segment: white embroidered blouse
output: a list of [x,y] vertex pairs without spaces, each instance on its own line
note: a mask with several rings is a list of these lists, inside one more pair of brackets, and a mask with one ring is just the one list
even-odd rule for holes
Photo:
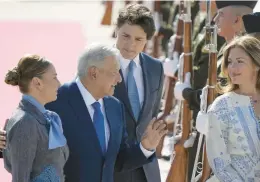
[[234,92],[229,92],[217,98],[211,106],[208,112],[208,128],[206,134],[206,149],[209,163],[215,175],[206,182],[260,182],[260,122],[255,115],[253,106],[250,97],[237,94]]

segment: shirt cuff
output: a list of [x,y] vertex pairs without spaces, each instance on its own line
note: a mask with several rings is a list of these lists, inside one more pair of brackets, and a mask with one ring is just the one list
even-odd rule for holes
[[155,150],[153,150],[151,151],[144,148],[140,142],[140,148],[143,153],[144,154],[146,158],[148,158],[154,154]]

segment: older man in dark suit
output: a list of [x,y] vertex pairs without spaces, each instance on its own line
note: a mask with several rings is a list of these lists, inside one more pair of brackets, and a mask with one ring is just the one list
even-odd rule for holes
[[133,143],[128,143],[125,127],[125,111],[122,103],[113,96],[115,87],[122,80],[119,72],[120,66],[116,56],[117,49],[100,44],[96,44],[89,47],[79,59],[78,68],[78,72],[76,80],[70,83],[63,85],[59,90],[57,100],[52,103],[46,105],[47,109],[57,112],[61,118],[64,130],[64,134],[67,139],[70,152],[69,158],[64,170],[66,178],[65,179],[66,182],[114,182],[113,174],[114,170],[118,171],[131,170],[153,161],[155,157],[154,151],[159,142],[160,138],[166,133],[165,124],[161,121],[156,122],[152,121],[150,125],[146,127],[145,134],[139,142]]

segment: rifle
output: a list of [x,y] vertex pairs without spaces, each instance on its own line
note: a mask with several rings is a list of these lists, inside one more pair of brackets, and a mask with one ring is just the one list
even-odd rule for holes
[[[210,56],[209,57],[209,67],[208,74],[209,72],[208,81],[208,85],[209,85],[208,89],[207,106],[208,106],[213,103],[213,102],[217,96],[217,94],[215,88],[217,81],[217,27],[218,26],[214,25],[213,30],[214,30],[212,34],[213,34],[213,39],[210,39],[214,41],[210,44],[209,51]],[[207,159],[206,148],[204,144],[203,161],[203,166],[202,177],[201,182],[205,182],[209,177],[211,172],[211,170]]]
[[[182,104],[181,111],[182,117],[181,115],[182,123],[182,134],[179,142],[174,146],[175,154],[174,158],[172,162],[170,170],[166,180],[166,182],[186,182],[188,177],[188,149],[184,146],[186,141],[189,139],[191,129],[192,113],[186,100],[185,100],[180,103]],[[191,35],[192,31],[191,10],[191,2],[189,1],[185,1],[186,7],[186,11],[183,17],[184,19],[184,44],[183,53],[181,57],[184,59],[180,59],[180,65],[178,73],[178,79],[183,82],[185,78],[187,72],[193,73],[192,72],[192,55],[191,50],[192,46],[191,41],[192,37]]]
[[185,8],[184,7],[184,1],[180,1],[179,10],[179,15],[177,27],[176,40],[175,40],[176,42],[174,46],[174,50],[176,50],[178,52],[182,52],[182,38],[184,30],[183,31],[184,25],[184,21],[182,16],[184,13]]
[[169,69],[165,69],[166,72],[165,72],[167,76],[175,77],[175,76],[177,69],[177,65],[179,62],[179,57],[181,53],[183,50],[183,37],[184,25],[183,18],[185,9],[184,6],[184,1],[180,1],[178,14],[179,14],[177,25],[177,29],[176,34],[172,35],[168,44],[168,58],[166,59],[164,64],[164,68],[171,68]]
[[[183,18],[184,8],[183,1],[181,1],[181,5],[179,9],[179,13],[177,30],[177,34],[172,36],[168,45],[169,54],[167,55],[169,56],[166,60],[166,62],[169,61],[169,64],[173,64],[175,68],[171,69],[171,74],[165,76],[164,87],[164,92],[163,90],[164,95],[163,112],[159,113],[158,115],[158,119],[161,120],[165,120],[167,124],[167,127],[169,131],[173,131],[173,122],[175,121],[172,122],[169,116],[176,103],[175,102],[173,91],[177,78],[175,75],[176,70],[179,59],[179,55],[180,55],[182,50],[183,24]],[[157,145],[156,153],[158,157],[161,157],[161,153],[163,148],[163,144],[165,137],[164,135],[161,140],[158,146]],[[167,68],[167,65],[163,66]],[[178,39],[178,41],[174,40]]]
[[114,1],[106,1],[105,4],[106,2],[106,7],[104,15],[101,22],[101,25],[111,25],[112,19],[113,2]]
[[[158,30],[156,30],[155,35],[154,33],[153,40],[152,57],[157,58],[159,58],[160,54],[160,50],[161,40],[162,38],[160,34],[159,33],[159,26],[158,28],[157,26]],[[159,20],[156,20],[160,22],[160,1],[154,1],[154,13],[157,18],[159,18]]]
[[[207,0],[207,17],[206,24],[205,29],[206,27],[205,37],[205,45],[204,49],[209,51],[209,57],[208,76],[207,85],[203,88],[201,100],[201,107],[200,112],[205,113],[206,113],[209,105],[213,103],[213,102],[217,96],[217,93],[215,87],[217,83],[217,52],[218,54],[217,47],[217,29],[218,29],[216,25],[211,25],[211,11],[210,13],[211,5],[210,0]],[[211,169],[208,162],[207,158],[205,142],[204,141],[203,152],[202,167],[202,171],[195,179],[195,181],[205,182],[210,176],[211,172]],[[197,162],[200,151],[201,147],[200,143],[198,146],[196,160]],[[203,134],[200,134],[200,140],[202,144]],[[193,176],[195,176],[195,171],[193,171]],[[194,166],[195,168],[198,166]]]

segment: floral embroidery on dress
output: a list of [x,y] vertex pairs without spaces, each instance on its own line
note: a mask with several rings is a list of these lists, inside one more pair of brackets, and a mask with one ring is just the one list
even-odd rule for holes
[[238,134],[243,130],[239,128],[235,128],[233,129],[234,133]]
[[[237,95],[230,94],[223,95],[217,98],[212,105],[208,113],[211,120],[209,120],[209,128],[208,134],[210,137],[207,144],[208,158],[214,173],[216,175],[220,182],[255,182],[260,181],[260,158],[258,150],[260,140],[255,140],[257,136],[260,139],[260,125],[252,115],[252,108],[249,103],[245,105],[245,97],[241,98]],[[219,144],[214,143],[215,139],[222,140]],[[257,127],[257,132],[253,129]]]
[[260,170],[255,170],[255,176],[259,178],[260,178]]
[[254,178],[248,178],[248,182],[255,182]]

